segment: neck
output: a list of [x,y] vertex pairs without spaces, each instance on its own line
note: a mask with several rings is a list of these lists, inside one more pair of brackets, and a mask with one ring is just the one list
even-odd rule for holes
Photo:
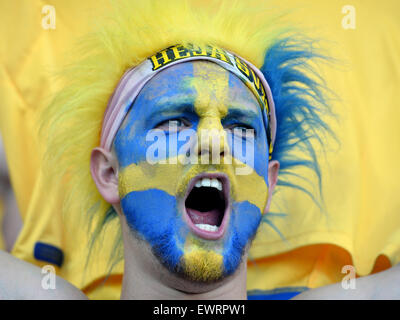
[[199,293],[194,293],[182,291],[156,280],[155,278],[142,277],[138,275],[134,276],[125,269],[121,298],[123,300],[147,299],[150,300],[207,300],[243,300],[247,298],[246,289],[246,281],[242,279],[232,279],[221,285],[208,291]]
[[[222,284],[205,285],[207,286],[192,285],[189,283],[182,283],[182,280],[175,281],[168,281],[162,276],[158,277],[152,276],[145,272],[141,273],[135,272],[130,263],[125,262],[125,268],[122,288],[121,299],[172,300],[176,299],[180,300],[242,300],[247,299],[246,284],[246,263],[244,262],[233,276],[228,279],[223,280]],[[175,276],[169,275],[170,280]],[[179,287],[179,290],[176,285],[179,281]],[[170,285],[174,282],[174,286]]]

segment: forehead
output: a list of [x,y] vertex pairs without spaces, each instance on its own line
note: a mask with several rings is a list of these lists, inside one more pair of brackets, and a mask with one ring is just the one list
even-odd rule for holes
[[245,83],[232,73],[213,62],[205,61],[192,61],[178,64],[165,69],[152,78],[144,87],[136,100],[140,103],[143,102],[154,105],[161,105],[176,100],[189,104],[195,104],[199,97],[209,97],[203,101],[209,100],[224,105],[230,109],[238,108],[250,111],[254,113],[260,114],[260,107],[257,99]]

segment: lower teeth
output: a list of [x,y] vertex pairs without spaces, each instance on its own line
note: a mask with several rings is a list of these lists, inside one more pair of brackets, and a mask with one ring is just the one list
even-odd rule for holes
[[196,224],[196,227],[203,230],[211,232],[214,232],[218,231],[219,228],[218,227],[214,225],[204,224]]

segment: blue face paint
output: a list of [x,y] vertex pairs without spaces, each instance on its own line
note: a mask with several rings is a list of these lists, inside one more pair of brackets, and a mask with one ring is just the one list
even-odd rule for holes
[[[176,214],[177,210],[175,197],[168,195],[165,191],[154,189],[150,189],[145,191],[134,191],[129,193],[121,200],[121,204],[125,212],[129,213],[127,220],[129,227],[143,237],[150,245],[157,256],[172,270],[179,264],[183,252],[181,247],[176,245],[179,243],[183,244],[187,231],[182,220],[176,218]],[[160,204],[161,204],[169,210],[161,210]],[[167,260],[165,253],[168,253]]]
[[242,252],[250,240],[254,237],[261,220],[260,210],[254,205],[246,201],[233,204],[231,220],[230,221],[230,231],[224,246],[224,265],[227,274],[232,274],[237,268],[241,262]]
[[[114,147],[120,168],[120,184],[121,206],[129,226],[132,230],[149,243],[156,255],[165,267],[172,271],[196,281],[214,281],[233,273],[238,267],[246,246],[254,236],[261,220],[261,215],[267,200],[268,164],[268,147],[266,133],[263,125],[262,112],[254,95],[239,78],[213,63],[196,61],[179,64],[162,71],[147,83],[135,100],[114,141]],[[228,176],[231,187],[226,205],[231,209],[227,216],[227,222],[222,236],[213,240],[196,235],[187,222],[188,217],[185,205],[189,182],[196,176],[205,172],[210,173],[222,172]],[[178,139],[180,134],[189,128],[194,132],[204,129],[223,128],[226,133],[226,141],[234,157],[239,160],[246,159],[237,150],[239,145],[242,153],[246,153],[246,139],[237,135],[233,129],[253,129],[255,133],[254,138],[254,158],[251,164],[252,173],[247,176],[236,176],[233,164],[186,164],[167,162],[172,159],[184,155],[179,151],[188,140]],[[145,155],[154,142],[145,138],[154,128],[165,134],[165,144],[160,147],[158,151],[165,159],[167,164],[150,165]],[[197,266],[199,259],[210,259],[204,265],[209,265],[210,270],[201,270]],[[172,132],[168,130],[170,121],[174,121],[177,130]],[[208,68],[213,72],[204,72],[204,67]]]

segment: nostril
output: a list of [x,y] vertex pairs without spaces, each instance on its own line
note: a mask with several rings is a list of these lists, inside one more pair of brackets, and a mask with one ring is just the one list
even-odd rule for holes
[[203,149],[199,149],[199,153],[198,155],[203,158],[204,157],[205,159],[209,159],[211,156],[210,150],[206,148],[201,148]]

